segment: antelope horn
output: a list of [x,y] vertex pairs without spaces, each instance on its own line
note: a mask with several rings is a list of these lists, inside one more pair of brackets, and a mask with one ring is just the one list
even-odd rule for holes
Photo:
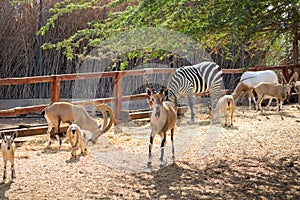
[[279,72],[278,76],[282,81],[284,84],[287,84],[287,82],[283,74],[281,73],[283,72]]
[[298,78],[299,77],[298,72],[294,72],[289,81],[289,84],[291,84],[291,82],[294,82],[292,81],[297,82]]

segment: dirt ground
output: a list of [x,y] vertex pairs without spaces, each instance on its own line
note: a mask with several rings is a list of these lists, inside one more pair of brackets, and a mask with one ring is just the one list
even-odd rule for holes
[[[262,114],[253,110],[248,110],[244,107],[237,107],[233,127],[224,127],[220,125],[210,125],[206,109],[198,105],[196,123],[189,123],[189,113],[178,120],[175,138],[176,163],[172,163],[170,159],[170,137],[165,151],[167,166],[159,170],[159,136],[155,138],[153,161],[152,170],[146,167],[150,131],[149,120],[138,120],[119,125],[123,132],[116,135],[113,129],[99,138],[97,144],[89,147],[87,155],[81,156],[76,161],[70,159],[70,148],[68,143],[64,143],[60,149],[56,141],[50,150],[44,150],[46,135],[16,139],[17,145],[15,165],[17,178],[11,181],[9,177],[5,184],[0,185],[0,199],[139,199],[300,199],[300,108],[295,104],[282,106],[284,110],[280,113],[270,110]],[[24,124],[32,124],[45,123],[44,119],[36,118],[0,118],[0,128]],[[10,178],[10,164],[7,171]],[[0,172],[3,168],[1,163]]]

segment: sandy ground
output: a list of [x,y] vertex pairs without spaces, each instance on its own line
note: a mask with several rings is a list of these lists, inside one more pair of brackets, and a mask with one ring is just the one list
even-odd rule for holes
[[[272,110],[261,113],[246,109],[246,107],[237,107],[233,127],[224,127],[220,125],[210,125],[206,109],[200,106],[197,107],[197,117],[195,123],[189,123],[189,112],[185,116],[178,120],[175,138],[176,163],[172,163],[170,158],[171,154],[169,136],[165,151],[167,166],[159,170],[159,136],[155,138],[153,161],[153,166],[151,170],[146,166],[150,129],[148,120],[137,120],[119,126],[124,131],[117,135],[112,130],[100,137],[96,145],[90,146],[88,154],[76,160],[71,159],[69,143],[64,143],[60,149],[56,141],[50,150],[44,150],[46,135],[16,139],[18,146],[16,153],[16,179],[10,181],[10,164],[8,168],[8,179],[5,184],[0,185],[0,199],[122,199],[300,199],[300,121],[300,111],[296,104],[291,105],[284,105],[284,110],[279,114]],[[0,118],[0,128],[24,124],[32,124],[45,123],[44,119],[34,118]],[[4,168],[1,164],[0,171]]]

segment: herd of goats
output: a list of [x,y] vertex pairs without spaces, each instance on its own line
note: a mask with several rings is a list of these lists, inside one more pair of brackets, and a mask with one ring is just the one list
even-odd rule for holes
[[[292,86],[298,94],[298,102],[300,95],[300,83],[297,71],[293,75],[288,83],[282,74],[277,75],[274,71],[269,70],[254,72],[244,72],[241,77],[240,81],[231,95],[225,95],[221,97],[222,71],[220,67],[214,62],[204,62],[191,66],[185,66],[177,69],[172,76],[168,87],[162,87],[157,90],[149,83],[146,92],[149,97],[147,102],[152,110],[150,118],[151,132],[150,137],[148,161],[147,165],[151,168],[152,162],[152,152],[153,141],[156,134],[160,135],[161,139],[160,151],[160,167],[164,167],[164,149],[166,142],[166,132],[171,130],[172,159],[175,161],[173,137],[177,119],[178,96],[187,96],[188,104],[191,110],[191,120],[194,121],[195,114],[193,108],[193,95],[209,93],[211,100],[211,118],[212,122],[220,120],[220,116],[225,116],[225,126],[232,126],[235,104],[242,94],[248,94],[249,104],[249,109],[251,109],[251,100],[253,100],[256,106],[256,110],[264,111],[261,106],[262,99],[269,99],[268,107],[273,99],[275,99],[278,113],[282,106],[283,101],[289,98]],[[79,147],[83,155],[87,150],[87,142],[95,143],[100,136],[109,130],[114,122],[112,109],[107,105],[103,104],[95,106],[102,112],[103,120],[102,125],[94,118],[90,116],[84,107],[80,105],[76,105],[70,102],[55,102],[47,106],[42,112],[48,124],[47,135],[47,148],[50,148],[51,140],[55,137],[62,145],[62,135],[59,129],[61,122],[70,124],[66,134],[71,146],[71,158],[76,158],[76,151]],[[11,162],[11,180],[15,179],[14,160],[15,148],[14,139],[18,136],[16,132],[10,135],[1,133],[1,147],[4,164],[4,171],[2,183],[4,183],[6,178],[6,169],[7,161]],[[255,100],[253,92],[256,92],[257,100]],[[107,112],[109,113],[109,118]]]

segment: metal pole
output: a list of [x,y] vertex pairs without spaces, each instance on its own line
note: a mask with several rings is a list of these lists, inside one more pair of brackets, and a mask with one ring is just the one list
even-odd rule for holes
[[[42,50],[43,38],[42,34],[39,34],[39,76],[42,76],[43,74],[43,52]],[[40,0],[39,18],[38,25],[38,27],[39,31],[42,26],[43,20],[42,9],[43,11],[42,0]],[[39,83],[39,98],[40,98],[44,97],[42,95],[42,90],[43,86],[42,83]]]

